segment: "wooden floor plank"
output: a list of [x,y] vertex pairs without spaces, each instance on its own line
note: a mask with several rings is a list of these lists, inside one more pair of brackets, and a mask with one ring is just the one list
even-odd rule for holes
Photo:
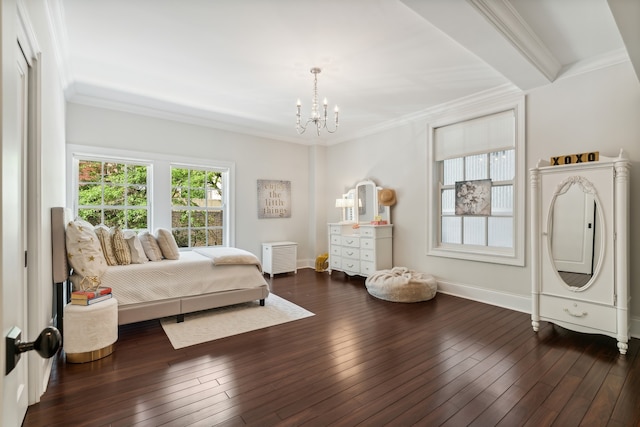
[[86,364],[67,364],[63,354],[55,356],[50,382],[39,403],[29,407],[23,426],[159,426],[259,426],[444,425],[449,426],[472,425],[596,425],[627,426],[640,424],[640,340],[631,339],[627,356],[619,355],[613,338],[577,333],[543,322],[538,333],[532,332],[530,315],[439,293],[433,300],[413,304],[393,303],[376,299],[366,292],[363,279],[302,269],[296,274],[277,275],[269,281],[274,293],[314,312],[315,316],[174,351],[157,320],[121,326],[115,352],[104,359]]

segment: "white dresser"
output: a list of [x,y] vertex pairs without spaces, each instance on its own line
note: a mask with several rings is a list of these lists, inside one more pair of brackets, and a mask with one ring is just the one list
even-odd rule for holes
[[262,244],[262,265],[264,273],[270,274],[271,279],[276,274],[291,272],[297,273],[297,243],[286,241],[281,242],[270,242]]
[[366,277],[379,270],[392,268],[392,225],[361,225],[357,228],[353,228],[354,224],[328,223],[329,243],[329,274],[334,270],[341,271],[349,275],[358,275]]

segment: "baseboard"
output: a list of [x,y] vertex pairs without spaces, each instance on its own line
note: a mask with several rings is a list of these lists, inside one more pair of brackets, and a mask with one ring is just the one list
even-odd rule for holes
[[[438,292],[476,301],[517,311],[527,313],[531,313],[531,297],[527,296],[505,293],[476,287],[468,285],[438,280]],[[640,338],[640,318],[632,317],[630,321],[630,336],[636,338]]]

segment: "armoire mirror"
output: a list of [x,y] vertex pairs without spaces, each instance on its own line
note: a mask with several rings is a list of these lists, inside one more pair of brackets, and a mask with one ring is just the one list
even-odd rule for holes
[[549,242],[551,246],[550,252],[555,269],[566,285],[572,288],[584,289],[588,286],[599,265],[601,256],[601,244],[603,240],[599,204],[592,184],[587,180],[578,176],[572,176],[559,184],[550,209],[548,227]]

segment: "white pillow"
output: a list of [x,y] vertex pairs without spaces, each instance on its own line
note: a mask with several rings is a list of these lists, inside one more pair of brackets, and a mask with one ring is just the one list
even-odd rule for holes
[[170,230],[161,228],[156,230],[156,239],[165,259],[176,260],[180,258],[179,249],[174,237]]
[[162,251],[158,245],[156,238],[152,234],[147,231],[142,231],[138,236],[140,240],[145,253],[147,257],[150,261],[159,261],[163,259]]
[[131,263],[136,264],[140,264],[145,263],[149,261],[144,251],[142,244],[135,231],[131,230],[126,230],[122,232],[129,247],[131,256]]
[[92,225],[84,220],[76,219],[75,221],[71,221],[67,224],[66,235],[66,244],[68,260],[76,275],[80,276],[81,288],[75,290],[92,290],[97,288],[101,284],[100,279],[108,267],[97,236]]

